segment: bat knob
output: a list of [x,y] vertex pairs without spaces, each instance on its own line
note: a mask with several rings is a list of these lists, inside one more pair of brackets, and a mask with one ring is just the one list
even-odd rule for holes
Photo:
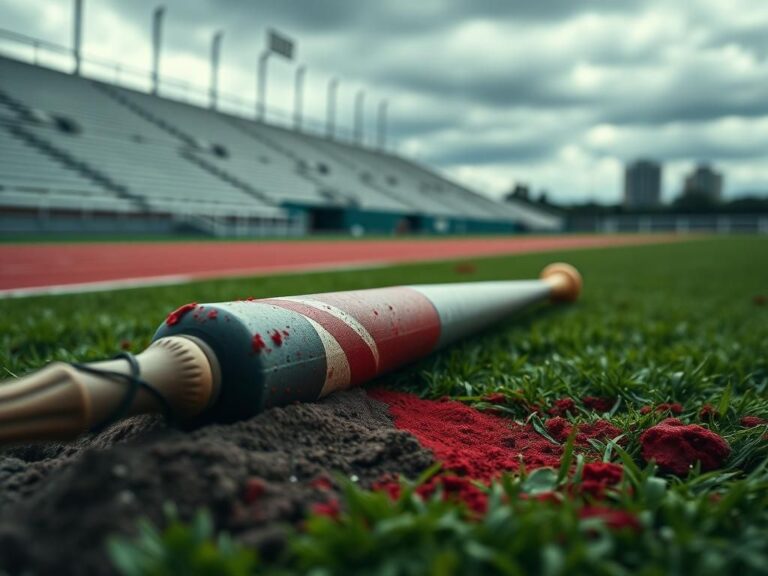
[[581,275],[576,268],[566,263],[554,263],[545,267],[540,274],[540,278],[551,286],[551,300],[559,302],[571,302],[577,300],[581,292],[583,282]]

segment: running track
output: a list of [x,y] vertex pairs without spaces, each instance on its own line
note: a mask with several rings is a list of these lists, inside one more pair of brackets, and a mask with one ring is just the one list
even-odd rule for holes
[[199,279],[373,266],[407,262],[451,259],[469,257],[665,242],[673,241],[674,237],[661,235],[593,235],[588,236],[510,237],[395,240],[219,242],[97,243],[76,243],[0,245],[0,296],[16,296],[100,290],[139,286],[181,283]]

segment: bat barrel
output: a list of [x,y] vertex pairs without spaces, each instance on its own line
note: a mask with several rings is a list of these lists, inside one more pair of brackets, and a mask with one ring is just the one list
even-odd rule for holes
[[246,418],[266,408],[301,401],[313,401],[334,391],[365,383],[380,375],[422,358],[441,348],[477,332],[527,306],[544,300],[569,301],[577,298],[582,280],[574,268],[565,264],[547,266],[539,280],[482,282],[407,286],[186,306],[171,314],[155,335],[155,339],[176,335],[191,335],[205,342],[214,352],[221,366],[222,378],[221,395],[215,407],[204,414],[203,419],[229,421]]

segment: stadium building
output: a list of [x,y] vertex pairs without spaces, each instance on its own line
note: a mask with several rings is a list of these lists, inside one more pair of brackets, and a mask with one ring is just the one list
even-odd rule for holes
[[396,154],[286,128],[11,59],[0,56],[0,229],[5,233],[86,232],[174,233],[184,231],[220,236],[265,236],[331,232],[360,234],[423,233],[498,233],[559,230],[562,219],[520,202],[498,202],[447,179],[431,169]]
[[624,193],[624,206],[628,208],[650,208],[660,206],[661,202],[661,191],[662,169],[659,163],[648,160],[639,160],[628,165],[625,170]]

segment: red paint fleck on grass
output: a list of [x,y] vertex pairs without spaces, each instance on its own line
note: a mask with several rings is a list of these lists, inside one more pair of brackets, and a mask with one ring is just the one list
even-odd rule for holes
[[[599,420],[592,423],[586,423],[577,425],[577,432],[574,441],[575,445],[584,447],[590,445],[589,440],[592,439],[605,442],[619,436],[623,433],[619,428],[604,420]],[[572,430],[572,425],[565,419],[561,417],[556,417],[546,421],[545,424],[547,431],[555,440],[562,443],[566,442]],[[623,438],[619,443],[623,443]]]
[[651,405],[644,406],[640,409],[640,413],[644,415],[654,412],[659,413],[664,412],[668,412],[675,415],[679,415],[683,412],[683,408],[681,404],[676,402],[674,403],[662,403],[655,406],[649,406]]
[[217,318],[218,316],[218,311],[215,309],[213,309],[209,311],[207,315],[207,318],[213,320]]
[[602,498],[606,490],[616,486],[621,482],[623,475],[623,468],[616,464],[601,462],[584,464],[582,471],[582,480],[578,490],[583,493],[589,494],[596,498]]
[[606,526],[613,530],[629,529],[635,532],[639,532],[643,529],[636,516],[629,512],[624,510],[618,510],[605,507],[592,506],[583,508],[579,512],[579,517],[583,519],[600,518],[606,525]]
[[263,339],[261,335],[258,333],[253,335],[251,343],[253,352],[258,353],[267,348],[266,344]]
[[585,408],[596,411],[601,413],[608,412],[612,409],[616,401],[615,399],[601,397],[585,396],[582,401],[585,407]]
[[283,341],[283,337],[279,330],[275,330],[274,331],[270,336],[271,339],[274,344],[278,346],[282,346]]
[[325,516],[335,520],[339,519],[341,512],[339,501],[336,498],[323,503],[316,503],[312,505],[311,512],[316,515]]
[[438,488],[442,488],[443,498],[444,501],[461,502],[466,504],[469,510],[478,515],[486,514],[487,508],[487,504],[488,498],[487,494],[469,479],[464,477],[447,475],[438,477],[416,489],[416,493],[425,498],[429,498]]
[[553,405],[548,411],[549,414],[553,416],[565,416],[569,413],[575,413],[576,411],[575,403],[572,399],[568,398],[564,398],[555,401]]
[[482,400],[493,404],[505,404],[507,399],[505,394],[498,392],[494,392],[496,393],[491,393],[483,397]]
[[[473,514],[482,515],[487,511],[488,495],[469,478],[448,474],[435,476],[415,489],[415,493],[424,499],[429,498],[439,490],[441,491],[443,500],[458,503],[464,503]],[[373,484],[373,489],[387,494],[391,499],[396,500],[400,497],[402,488],[399,482],[390,478],[386,478]]]
[[184,315],[193,310],[197,307],[197,302],[193,302],[184,305],[171,312],[166,319],[166,325],[170,326],[174,326],[180,322]]
[[755,416],[745,416],[740,419],[741,426],[749,428],[755,427],[768,424],[768,420]]
[[250,504],[261,498],[266,491],[266,484],[264,480],[260,478],[255,477],[247,479],[243,498],[246,503]]
[[708,471],[720,468],[730,454],[730,446],[722,437],[707,429],[695,424],[685,425],[677,418],[669,418],[646,430],[640,437],[643,458],[647,461],[654,460],[661,470],[680,476],[685,476],[696,462],[700,462],[702,471]]
[[468,262],[462,262],[464,263],[459,263],[454,266],[454,270],[456,274],[460,274],[464,275],[473,274],[477,271],[477,267],[474,263]]
[[702,406],[699,413],[699,420],[708,420],[719,419],[720,416],[718,411],[715,407],[708,403]]
[[329,491],[333,489],[333,485],[330,479],[326,476],[319,476],[312,480],[310,484],[312,488],[323,491]]

